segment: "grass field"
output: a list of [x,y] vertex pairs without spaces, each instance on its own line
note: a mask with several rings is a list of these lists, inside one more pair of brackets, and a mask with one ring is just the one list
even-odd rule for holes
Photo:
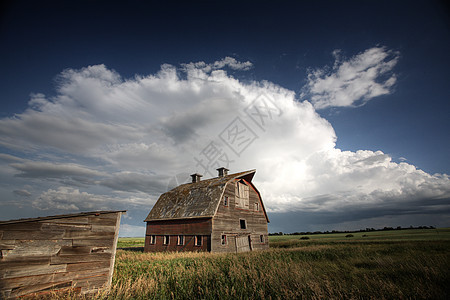
[[[300,241],[303,243],[308,244],[304,240],[300,240],[301,237],[308,237],[310,242],[322,242],[363,241],[421,241],[444,240],[450,240],[450,228],[439,228],[437,229],[409,229],[386,231],[381,231],[361,232],[351,233],[354,237],[347,238],[348,233],[310,234],[312,235],[291,235],[269,236],[269,241],[272,246],[279,247],[284,243],[292,242],[295,244]],[[144,238],[119,238],[118,244],[118,248],[140,247],[144,247]]]
[[[300,236],[270,236],[271,250],[237,254],[189,253],[145,253],[137,251],[118,250],[112,288],[110,292],[97,295],[96,299],[353,299],[450,299],[450,229],[429,230],[411,230],[353,233],[354,237],[344,237],[348,234],[311,235],[309,240],[300,240]],[[143,239],[132,238],[121,238],[118,247],[143,247]]]

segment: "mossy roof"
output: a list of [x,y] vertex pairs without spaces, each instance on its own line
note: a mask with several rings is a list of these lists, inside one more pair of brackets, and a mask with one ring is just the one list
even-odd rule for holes
[[242,178],[250,183],[256,171],[257,170],[248,170],[250,171],[241,172],[224,176],[204,180],[194,183],[189,183],[183,184],[161,195],[145,220],[146,221],[199,218],[213,217],[217,210],[220,201],[225,190],[226,184],[231,181]]

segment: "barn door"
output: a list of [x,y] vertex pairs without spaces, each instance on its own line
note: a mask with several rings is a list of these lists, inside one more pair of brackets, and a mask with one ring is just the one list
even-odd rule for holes
[[246,236],[240,236],[236,237],[236,252],[246,252],[251,251],[251,242],[250,235]]

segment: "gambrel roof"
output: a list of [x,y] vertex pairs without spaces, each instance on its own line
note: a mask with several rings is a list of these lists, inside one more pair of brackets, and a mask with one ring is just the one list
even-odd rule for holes
[[[205,218],[214,216],[218,208],[227,183],[236,179],[243,179],[250,183],[256,192],[257,190],[251,183],[256,170],[247,171],[209,179],[193,183],[189,183],[183,184],[161,195],[145,220],[146,221],[168,220],[177,219]],[[265,216],[268,221],[264,206],[262,205]]]

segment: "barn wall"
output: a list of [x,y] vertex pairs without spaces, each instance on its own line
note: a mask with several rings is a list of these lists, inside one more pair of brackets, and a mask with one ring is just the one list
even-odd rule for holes
[[75,288],[76,291],[83,293],[92,292],[111,285],[121,212],[103,213],[37,221],[0,224],[0,299],[14,298],[29,294],[46,292],[53,290]]
[[[268,249],[268,228],[266,218],[262,208],[261,200],[257,192],[250,186],[249,189],[249,209],[236,208],[235,189],[236,180],[228,183],[223,196],[228,196],[229,201],[228,206],[224,206],[222,197],[216,214],[213,219],[212,224],[211,249],[214,252],[238,252],[236,246],[237,239],[250,236],[251,242],[250,241],[251,250],[257,250]],[[247,224],[247,229],[240,229],[240,219],[244,219]],[[227,236],[226,245],[222,245],[222,234]],[[255,211],[255,203],[259,203],[259,210]],[[260,235],[263,235],[263,242],[260,242]]]
[[[146,235],[144,251],[147,252],[174,251],[210,251],[211,247],[211,218],[197,218],[193,219],[176,220],[154,221],[147,222]],[[197,247],[194,243],[196,234],[202,236],[202,245]],[[185,240],[185,245],[177,245],[177,239],[178,235],[183,235]],[[170,235],[169,245],[164,245],[163,242],[164,235]],[[156,239],[155,244],[150,244],[150,238],[153,234]]]

